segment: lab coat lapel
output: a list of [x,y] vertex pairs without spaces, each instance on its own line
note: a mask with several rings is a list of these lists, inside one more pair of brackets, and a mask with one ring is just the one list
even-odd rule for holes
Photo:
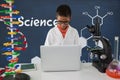
[[57,27],[56,25],[56,33],[58,34],[57,38],[58,36],[59,40],[63,41],[63,39],[62,35],[60,31]]
[[68,35],[69,36],[71,28],[71,27],[70,25],[67,31],[64,39],[67,39]]

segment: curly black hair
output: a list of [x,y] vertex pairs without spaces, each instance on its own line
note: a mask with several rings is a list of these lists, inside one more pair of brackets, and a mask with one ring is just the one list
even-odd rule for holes
[[69,6],[70,5],[65,4],[61,4],[63,5],[58,6],[56,12],[56,14],[60,16],[71,17],[71,10]]

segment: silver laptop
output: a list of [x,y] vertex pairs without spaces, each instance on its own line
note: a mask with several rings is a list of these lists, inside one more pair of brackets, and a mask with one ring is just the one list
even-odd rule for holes
[[41,66],[43,71],[69,71],[76,70],[80,70],[80,60],[81,50],[80,46],[72,45],[70,46],[40,46],[41,60]]

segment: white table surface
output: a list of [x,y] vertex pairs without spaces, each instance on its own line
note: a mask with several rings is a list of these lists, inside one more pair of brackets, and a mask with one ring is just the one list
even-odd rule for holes
[[40,69],[32,71],[27,71],[23,73],[27,73],[29,76],[30,74],[31,80],[120,80],[120,79],[115,79],[110,77],[104,73],[99,72],[98,70],[91,65],[91,63],[82,63],[81,66],[81,70],[79,71],[75,71],[61,72],[44,72]]

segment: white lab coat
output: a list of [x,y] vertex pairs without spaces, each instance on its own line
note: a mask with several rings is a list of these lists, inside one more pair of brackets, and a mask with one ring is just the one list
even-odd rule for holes
[[45,43],[46,46],[53,45],[78,45],[79,43],[79,35],[76,29],[70,26],[69,27],[66,33],[65,37],[64,39],[60,31],[57,26],[56,24],[56,26],[49,30],[49,31],[46,38]]

